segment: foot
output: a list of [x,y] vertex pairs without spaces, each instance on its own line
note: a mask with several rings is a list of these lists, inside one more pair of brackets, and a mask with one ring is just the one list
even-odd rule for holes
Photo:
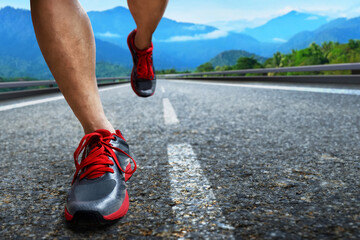
[[[129,147],[118,129],[115,133],[111,133],[107,130],[102,129],[84,136],[74,154],[76,169],[72,183],[72,186],[65,207],[65,217],[67,221],[77,224],[87,224],[94,225],[110,223],[122,217],[127,213],[129,206],[129,200],[125,182],[129,179],[136,169],[136,163],[129,153]],[[130,159],[134,162],[134,169],[132,169]],[[82,154],[80,163],[77,158]]]
[[141,97],[148,97],[153,95],[155,91],[156,85],[156,80],[155,71],[153,63],[153,59],[152,55],[153,45],[145,50],[139,50],[135,45],[134,41],[137,30],[135,28],[129,35],[127,41],[133,60],[133,67],[131,75],[131,84],[132,88],[137,95]]

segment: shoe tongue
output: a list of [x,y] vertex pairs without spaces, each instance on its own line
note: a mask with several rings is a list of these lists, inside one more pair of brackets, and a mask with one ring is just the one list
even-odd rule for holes
[[96,130],[95,132],[100,134],[104,137],[107,137],[112,135],[110,131],[103,129],[98,129],[100,130]]
[[[99,140],[99,136],[92,136],[94,137],[90,139],[89,143],[88,152],[91,152],[93,150],[94,146],[95,145],[97,144]],[[101,134],[102,137],[107,137],[112,135],[110,131],[103,129],[98,129],[100,130],[96,130],[95,133],[97,133]]]
[[[99,138],[98,136],[95,137],[94,135],[94,137],[90,139],[89,144],[87,148],[87,155],[93,151],[97,149],[95,148],[94,147],[98,144]],[[100,130],[96,130],[95,133],[98,133],[102,135],[102,137],[107,137],[112,135],[111,132],[105,129],[98,129]]]

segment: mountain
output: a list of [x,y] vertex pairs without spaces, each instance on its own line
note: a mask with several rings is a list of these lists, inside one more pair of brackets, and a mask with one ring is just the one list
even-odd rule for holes
[[209,61],[214,67],[217,66],[224,66],[226,65],[231,66],[236,64],[237,60],[241,57],[252,57],[258,61],[258,62],[263,63],[268,59],[242,50],[232,50],[230,51],[225,51],[217,55]]
[[[224,51],[237,50],[247,51],[260,56],[269,57],[276,51],[289,51],[293,48],[300,48],[307,47],[312,41],[321,42],[329,40],[346,42],[351,38],[359,38],[360,19],[339,19],[326,23],[326,17],[304,13],[291,12],[283,16],[276,18],[257,28],[244,30],[250,34],[220,30],[215,27],[199,24],[179,22],[166,18],[162,19],[154,35],[153,41],[154,45],[154,63],[157,70],[174,68],[178,70],[191,70],[203,63],[208,61]],[[31,21],[30,11],[8,7],[0,9],[0,76],[8,77],[25,76],[40,78],[51,78],[51,74],[44,60],[37,44]],[[99,12],[93,11],[88,13],[91,21],[95,36],[97,57],[98,67],[98,74],[102,74],[101,71],[108,73],[112,71],[124,73],[128,73],[132,66],[132,60],[126,42],[127,36],[131,30],[135,28],[135,24],[128,9],[121,7]],[[273,39],[289,40],[285,43],[277,42]],[[307,30],[299,33],[303,29]],[[290,36],[296,34],[294,38]]]
[[[154,49],[154,61],[156,69],[174,68],[181,70],[194,69],[200,64],[221,52],[226,50],[241,49],[248,49],[256,51],[260,54],[271,55],[273,50],[278,46],[272,45],[268,51],[267,48],[269,45],[264,46],[258,41],[250,37],[240,33],[223,33],[214,27],[205,25],[181,22],[178,22],[167,18],[163,18],[155,32],[153,37]],[[126,40],[128,33],[136,27],[135,23],[128,9],[121,7],[99,12],[93,11],[88,13],[96,38],[109,42],[123,48],[127,48]],[[216,37],[215,35],[219,33],[223,35]]]
[[37,43],[32,24],[30,12],[26,10],[16,9],[9,7],[0,9],[0,61],[0,76],[9,77],[13,77],[26,76],[38,78],[43,78],[47,79],[52,77],[52,76],[43,58]]
[[294,35],[300,32],[305,31],[311,31],[316,29],[322,25],[327,23],[327,17],[316,15],[315,14],[301,13],[296,11],[292,11],[287,14],[273,19],[269,21],[265,24],[261,26],[254,28],[249,28],[245,29],[242,33],[249,35],[262,42],[285,42],[289,39]]
[[[7,77],[19,77],[26,76],[41,79],[51,79],[52,75],[45,62],[37,43],[32,24],[30,11],[26,10],[16,9],[9,7],[0,9],[0,57],[0,76]],[[125,66],[122,68],[118,67],[117,70],[122,69],[122,73],[126,73],[130,72],[131,61],[131,57],[128,51],[116,45],[96,39],[97,49],[97,60],[102,63],[100,68],[109,70],[109,67],[105,69],[106,62],[110,62],[114,64],[119,64]],[[115,68],[111,66],[113,70]]]
[[[110,42],[125,48],[127,48],[126,38],[131,31],[137,27],[131,15],[129,10],[123,7],[117,7],[112,9],[104,11],[90,11],[88,15],[92,24],[93,30],[96,37],[102,40]],[[166,18],[162,18],[154,34],[153,39],[154,42],[167,40],[175,36],[195,36],[201,34],[206,34],[218,30],[214,27],[205,25],[189,23],[179,22]]]
[[[0,75],[7,77],[29,76],[30,77],[47,79],[53,78],[43,58],[37,43],[32,24],[30,11],[10,7],[0,8]],[[126,39],[129,32],[135,28],[135,24],[128,9],[120,7],[102,12],[89,12],[89,16],[92,22],[92,26],[95,34],[96,46],[97,62],[101,62],[101,69],[115,69],[114,66],[104,67],[105,63],[117,64],[130,70],[132,66],[132,60],[126,43]],[[206,34],[216,30],[214,27],[189,23],[180,23],[163,17],[154,36],[154,45],[158,44],[177,35],[196,36],[200,34]],[[175,67],[181,69],[196,68],[196,64],[184,61],[174,53],[165,48],[158,46],[154,52],[155,69],[162,69]],[[178,50],[180,48],[174,47]],[[123,69],[118,67],[117,69]]]
[[[245,50],[253,52],[260,55],[269,56],[275,51],[279,44],[267,43],[264,44],[249,36],[241,33],[230,32],[228,33],[220,31],[214,27],[205,25],[181,22],[178,22],[164,17],[160,22],[153,36],[154,52],[154,61],[156,69],[174,68],[181,70],[193,69],[221,52],[228,50]],[[136,27],[135,23],[128,9],[121,7],[99,12],[93,11],[88,13],[96,38],[112,43],[123,48],[127,48],[126,38],[129,32]]]
[[351,39],[360,39],[360,17],[349,19],[343,18],[335,19],[313,31],[306,31],[299,33],[294,36],[286,43],[280,46],[278,50],[286,53],[291,51],[291,49],[302,49],[308,47],[312,42],[316,42],[317,44],[321,44],[326,41],[332,41],[342,43],[347,43]]
[[132,68],[131,54],[128,50],[106,41],[101,40],[97,38],[95,38],[96,48],[96,58],[97,62],[107,62],[115,64],[121,65],[127,68]]
[[[226,50],[247,50],[260,55],[270,56],[274,50],[279,46],[275,44],[264,44],[251,37],[244,34],[231,32],[230,33],[222,32],[215,27],[199,24],[179,22],[169,19],[163,17],[154,35],[153,42],[155,47],[154,56],[155,69],[162,69],[175,68],[179,70],[194,69],[200,64],[207,61],[214,56]],[[37,44],[31,21],[30,11],[5,7],[0,10],[0,46],[7,46],[5,47],[0,47],[0,75],[4,76],[13,77],[24,75],[37,78],[51,78],[51,74],[44,60]],[[115,64],[131,69],[132,64],[132,60],[127,47],[126,39],[129,32],[135,28],[135,24],[128,9],[121,7],[99,12],[93,11],[88,13],[94,32],[96,42],[97,62],[101,62],[102,69],[116,69],[112,66],[104,68],[104,63]]]
[[223,30],[236,32],[240,33],[246,29],[249,28],[254,28],[262,25],[266,23],[268,21],[265,19],[260,18],[256,18],[251,20],[244,19],[225,21],[216,21],[208,23],[210,25]]
[[191,41],[167,42],[163,42],[156,45],[161,49],[165,49],[170,55],[175,55],[183,61],[186,62],[189,67],[196,67],[212,58],[218,54],[224,51],[231,50],[241,50],[245,49],[250,52],[260,55],[265,56],[271,56],[276,49],[279,45],[271,43],[262,43],[251,37],[243,34],[237,33],[229,33],[228,35],[214,39],[202,39]]
[[15,57],[21,55],[22,59],[29,60],[35,57],[42,56],[37,45],[35,36],[31,20],[30,12],[26,10],[14,9],[10,7],[6,7],[0,10],[0,46],[7,46],[0,48],[0,55],[5,55],[11,57]]

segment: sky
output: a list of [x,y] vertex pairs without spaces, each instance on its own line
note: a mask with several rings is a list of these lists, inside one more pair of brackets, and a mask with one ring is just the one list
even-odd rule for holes
[[[344,17],[350,18],[360,16],[360,0],[271,0],[170,0],[165,17],[179,21],[206,24],[233,21],[244,23],[248,22],[259,23],[284,14],[292,10],[314,13],[327,16],[331,18]],[[128,7],[125,0],[80,0],[86,11],[95,10],[99,11],[109,9],[118,6]],[[11,6],[19,8],[29,9],[29,0],[0,0],[0,8],[6,6]]]

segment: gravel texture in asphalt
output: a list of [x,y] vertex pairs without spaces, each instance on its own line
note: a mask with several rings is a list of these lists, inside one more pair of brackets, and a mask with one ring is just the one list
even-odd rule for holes
[[[120,129],[127,140],[138,165],[138,169],[128,183],[130,206],[128,214],[113,225],[91,229],[75,228],[66,224],[64,217],[64,205],[75,168],[72,155],[83,135],[81,127],[64,100],[59,100],[1,111],[0,160],[1,181],[0,188],[0,239],[49,238],[67,239],[86,238],[97,239],[188,238],[281,239],[328,238],[360,239],[360,95],[351,95],[214,85],[192,82],[158,81],[158,89],[153,97],[144,99],[136,96],[128,85],[100,92],[105,111],[115,128]],[[173,124],[165,125],[163,99],[168,99],[179,121]]]

